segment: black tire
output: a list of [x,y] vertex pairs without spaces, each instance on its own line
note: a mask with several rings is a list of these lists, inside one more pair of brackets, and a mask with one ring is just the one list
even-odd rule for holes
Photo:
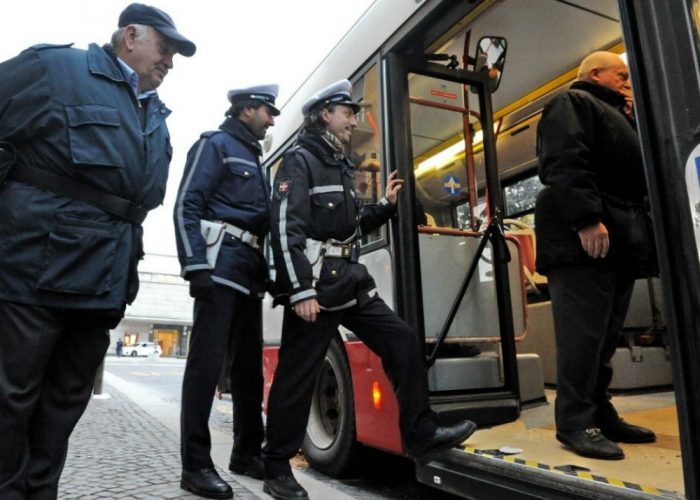
[[136,357],[137,355],[137,354],[136,350],[132,350],[131,354],[129,355],[132,357]]
[[309,464],[317,470],[334,477],[346,476],[357,468],[362,447],[356,440],[355,413],[351,376],[349,365],[341,339],[334,337],[329,346],[323,365],[316,382],[314,389],[310,414],[302,450]]

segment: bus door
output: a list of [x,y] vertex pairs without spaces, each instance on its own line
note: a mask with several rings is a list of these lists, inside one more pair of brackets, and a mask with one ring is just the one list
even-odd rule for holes
[[[447,419],[468,417],[484,426],[515,420],[520,411],[519,363],[532,364],[533,370],[524,371],[537,373],[538,361],[536,355],[526,355],[521,362],[515,358],[515,340],[525,332],[525,307],[517,244],[506,240],[502,228],[503,201],[498,178],[490,94],[500,77],[506,46],[504,38],[486,37],[479,42],[478,58],[502,62],[477,72],[454,68],[454,57],[388,54],[386,79],[389,83],[389,125],[393,142],[388,148],[407,186],[399,202],[400,215],[395,236],[398,311],[424,336],[432,407]],[[473,157],[476,148],[484,150],[482,169],[475,168]],[[537,397],[544,397],[540,368],[539,387]]]

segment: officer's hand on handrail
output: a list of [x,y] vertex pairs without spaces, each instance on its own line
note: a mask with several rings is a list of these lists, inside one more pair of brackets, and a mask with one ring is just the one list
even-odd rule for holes
[[602,222],[594,225],[588,226],[578,231],[578,234],[583,248],[590,257],[595,258],[603,258],[607,255],[609,248],[609,240],[608,231],[606,227]]
[[398,194],[404,184],[404,180],[398,178],[398,171],[394,170],[389,176],[387,180],[387,184],[385,193],[385,197],[389,200],[390,203],[394,204],[397,202]]
[[301,318],[305,321],[310,322],[315,322],[317,316],[320,312],[320,307],[316,298],[314,297],[295,304],[292,307],[295,313]]
[[190,281],[189,290],[190,296],[196,299],[212,302],[215,283],[212,279],[211,271],[207,270],[201,270],[189,273],[187,277]]

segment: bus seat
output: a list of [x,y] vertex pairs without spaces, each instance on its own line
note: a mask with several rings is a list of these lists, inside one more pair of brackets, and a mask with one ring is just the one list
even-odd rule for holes
[[517,228],[508,230],[507,234],[513,237],[518,241],[523,265],[523,274],[525,278],[527,290],[540,294],[547,286],[547,278],[536,271],[536,237],[533,229],[525,223],[516,219],[504,219],[504,225]]

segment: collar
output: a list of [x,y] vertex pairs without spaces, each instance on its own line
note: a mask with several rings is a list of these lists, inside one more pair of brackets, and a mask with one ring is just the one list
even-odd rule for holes
[[139,86],[139,77],[137,73],[126,63],[120,58],[115,57],[123,74],[126,80],[129,84],[134,94],[139,100],[146,99],[150,97],[156,93],[155,89],[148,90],[141,93],[140,94],[138,90]]
[[255,153],[258,157],[262,155],[262,149],[260,143],[248,126],[237,118],[229,116],[220,126],[220,129],[229,133],[239,140]]
[[306,132],[301,132],[298,137],[298,143],[308,149],[324,163],[329,166],[334,166],[343,164],[350,168],[354,168],[353,164],[347,158],[343,153],[339,153],[328,141],[323,135]]
[[581,90],[585,91],[615,107],[620,108],[624,107],[625,103],[625,100],[623,95],[616,91],[607,87],[592,82],[582,81],[576,81],[571,85],[571,89]]
[[94,43],[89,45],[88,50],[88,65],[90,73],[102,76],[116,82],[124,82],[128,84],[137,98],[142,99],[150,97],[157,93],[155,89],[149,90],[139,94],[138,91],[138,75],[125,63],[117,57],[116,53],[111,45],[107,44],[101,47]]

